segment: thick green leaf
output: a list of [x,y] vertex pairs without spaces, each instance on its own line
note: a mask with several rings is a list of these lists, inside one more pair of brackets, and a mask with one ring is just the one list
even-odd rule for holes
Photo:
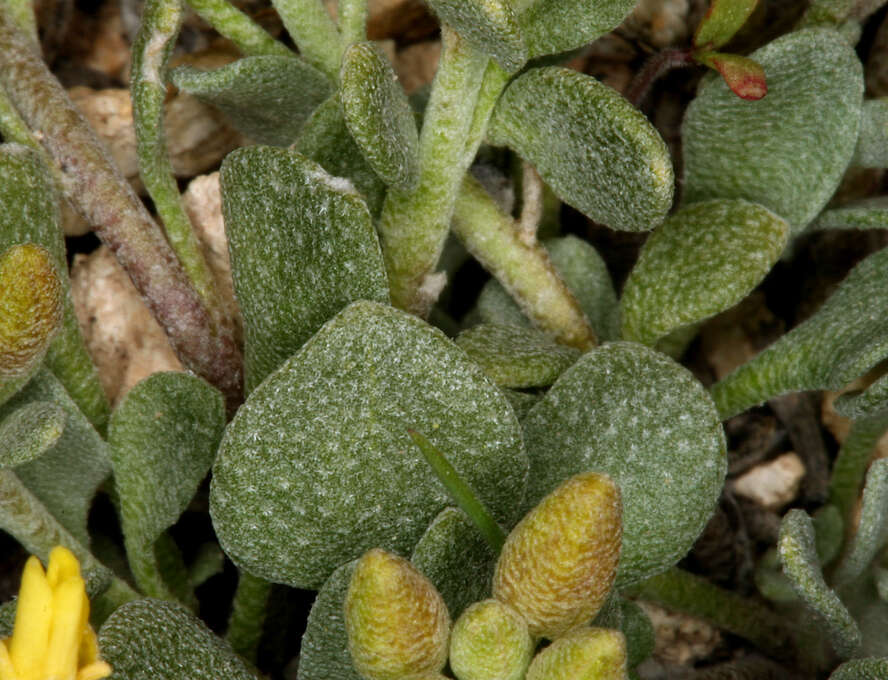
[[778,551],[785,572],[797,594],[825,625],[836,652],[843,657],[851,656],[860,645],[861,633],[853,619],[834,591],[829,588],[825,582],[815,550],[814,530],[810,517],[802,510],[794,509],[789,511],[781,523]]
[[215,635],[197,618],[181,605],[176,603],[149,599],[142,599],[127,604],[117,609],[100,629],[99,641],[102,657],[113,667],[115,680],[255,680],[255,676],[223,640]]
[[527,59],[528,53],[522,37],[517,18],[513,10],[513,3],[508,0],[429,0],[429,5],[442,21],[451,27],[461,36],[482,52],[491,55],[506,71],[513,72],[520,68]]
[[713,386],[712,394],[722,416],[727,418],[775,396],[793,391],[825,389],[838,389],[866,372],[888,354],[888,297],[884,293],[888,280],[888,249],[883,249],[860,262],[848,275],[835,292],[813,316],[786,334],[751,360]]
[[152,590],[151,579],[158,568],[155,563],[153,546],[167,528],[176,523],[210,468],[225,426],[225,406],[221,393],[200,378],[179,372],[155,373],[139,383],[125,396],[112,415],[108,436],[116,485],[120,498],[121,523],[133,572],[143,590],[157,594],[163,591]]
[[522,448],[520,429],[507,400],[444,334],[413,316],[374,302],[355,302],[325,325],[311,340],[252,393],[228,428],[215,463],[210,502],[214,524],[222,546],[238,565],[257,576],[296,587],[317,588],[335,568],[374,547],[405,553],[414,546],[436,514],[452,502],[407,434],[410,427],[427,435],[500,523],[509,527],[517,518],[526,482],[527,460]]
[[64,410],[66,418],[61,436],[42,456],[15,468],[15,474],[42,503],[66,530],[84,546],[89,546],[89,537],[86,528],[88,512],[95,492],[110,472],[110,455],[107,445],[78,408],[62,385],[48,369],[41,368],[27,386],[0,408],[0,420],[27,404],[50,402]]
[[492,381],[501,386],[515,388],[548,386],[581,355],[579,350],[557,344],[546,335],[533,329],[514,325],[482,324],[459,334],[457,343],[484,371]]
[[881,411],[869,416],[859,418],[855,421],[841,446],[834,464],[829,489],[830,503],[837,507],[846,525],[851,526],[853,516],[865,475],[875,447],[888,428],[888,411]]
[[529,70],[510,83],[497,104],[487,133],[492,144],[508,146],[534,165],[547,184],[566,202],[596,221],[616,229],[631,231],[647,231],[662,221],[672,204],[674,177],[671,160],[665,143],[646,118],[617,92],[590,77],[565,68],[550,67]]
[[385,197],[386,186],[370,166],[348,129],[341,108],[339,96],[335,94],[318,107],[304,126],[295,145],[296,150],[321,165],[331,175],[348,178],[363,197],[374,217],[378,217]]
[[662,571],[684,556],[704,527],[717,502],[726,472],[725,438],[717,412],[705,390],[687,370],[664,355],[634,343],[612,343],[589,352],[565,372],[523,421],[526,445],[531,462],[527,509],[570,476],[590,470],[609,474],[621,489],[623,504],[623,544],[617,584],[624,587]]
[[621,302],[623,338],[652,345],[661,338],[683,327],[700,322],[740,302],[761,281],[777,260],[785,247],[790,228],[784,220],[761,206],[740,200],[715,200],[688,206],[670,217],[648,238],[624,287]]
[[755,103],[739,99],[722,80],[712,79],[706,82],[687,110],[683,126],[685,175],[684,202],[689,203],[715,198],[743,198],[763,205],[787,220],[796,235],[821,211],[836,189],[853,154],[858,134],[863,90],[862,67],[854,51],[838,32],[827,29],[812,29],[790,33],[749,55],[765,69],[769,94]]
[[372,168],[385,183],[406,190],[414,187],[419,178],[418,135],[414,114],[390,62],[378,46],[370,42],[352,44],[344,53],[340,75],[340,97],[344,119],[350,133]]
[[302,126],[316,108],[331,95],[333,87],[325,75],[302,59],[280,56],[253,56],[243,58],[212,71],[201,71],[189,66],[178,67],[170,72],[170,80],[180,89],[214,106],[227,115],[235,126],[258,143],[285,146],[291,144],[297,137]]
[[505,395],[512,407],[515,414],[519,421],[522,421],[524,417],[528,414],[530,410],[539,400],[542,395],[532,392],[521,392],[521,391],[504,388],[500,391]]
[[695,33],[693,43],[696,48],[716,49],[726,44],[743,25],[756,7],[758,0],[712,0],[706,14],[699,24]]
[[888,374],[885,374],[869,386],[865,391],[857,393],[846,393],[839,396],[834,403],[835,410],[842,416],[853,419],[859,419],[877,415],[888,412]]
[[344,618],[344,608],[346,596],[357,559],[338,567],[320,588],[309,614],[305,632],[301,640],[297,680],[363,680],[354,667],[348,647],[348,638]]
[[888,167],[888,97],[864,101],[862,111],[860,132],[852,162],[854,165],[871,168],[883,168]]
[[888,198],[884,196],[852,203],[845,206],[824,211],[818,217],[811,228],[820,230],[831,229],[888,229]]
[[646,659],[653,653],[655,644],[655,634],[653,624],[643,609],[633,601],[625,598],[619,598],[622,622],[620,628],[625,636],[627,645],[627,664],[629,668],[633,668]]
[[620,25],[636,4],[636,0],[599,0],[592,4],[583,0],[516,0],[513,4],[530,57],[534,57],[568,51],[589,43]]
[[56,443],[62,434],[67,417],[67,413],[62,407],[52,403],[35,401],[19,407],[0,421],[0,468],[17,466],[35,459]]
[[235,290],[244,319],[246,388],[248,393],[295,351],[330,318],[356,298],[388,302],[388,289],[380,246],[367,208],[348,180],[328,175],[318,164],[293,151],[268,147],[250,147],[237,150],[226,158],[221,169],[222,206],[231,257]]
[[451,507],[444,510],[435,518],[414,548],[410,561],[418,569],[433,583],[444,600],[453,620],[457,619],[468,606],[490,596],[491,584],[497,556],[477,528],[462,511]]
[[834,578],[836,584],[845,584],[859,577],[870,564],[888,540],[888,459],[881,459],[872,463],[866,477],[866,483],[863,493],[861,513],[856,533],[845,556],[839,565]]
[[882,658],[863,658],[849,661],[842,664],[831,673],[828,680],[888,680],[888,659]]
[[[599,338],[606,340],[619,339],[619,306],[615,291],[605,262],[592,245],[574,236],[567,236],[546,241],[545,246],[556,269],[577,299]],[[529,321],[498,281],[491,279],[483,288],[477,304],[479,315],[485,323],[530,326]]]

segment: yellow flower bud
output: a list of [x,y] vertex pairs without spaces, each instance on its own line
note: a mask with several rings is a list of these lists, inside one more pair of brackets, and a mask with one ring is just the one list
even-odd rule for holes
[[446,663],[450,620],[445,603],[433,584],[405,559],[379,549],[373,549],[365,554],[356,564],[345,601],[345,620],[349,641],[349,648],[355,668],[366,680],[405,680],[440,672]]
[[527,621],[531,635],[553,639],[573,628],[588,622],[601,608],[614,582],[621,544],[621,505],[619,489],[608,476],[596,473],[584,473],[567,480],[544,499],[520,521],[508,537],[498,560],[493,583],[493,596],[514,608]]
[[450,645],[450,667],[459,680],[522,680],[532,657],[534,644],[524,619],[510,607],[495,599],[489,599],[472,605],[464,611],[453,627]]
[[526,680],[623,680],[627,677],[626,656],[626,643],[623,634],[615,630],[599,628],[581,628],[571,632],[555,641],[536,656],[528,669]]

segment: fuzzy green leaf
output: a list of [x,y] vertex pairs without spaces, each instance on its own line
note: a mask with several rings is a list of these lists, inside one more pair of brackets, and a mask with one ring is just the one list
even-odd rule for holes
[[830,484],[830,502],[838,508],[845,523],[850,523],[853,519],[853,515],[868,466],[877,443],[888,428],[888,412],[882,411],[856,420],[841,446],[834,464]]
[[0,409],[0,420],[27,404],[50,402],[64,410],[66,417],[61,437],[42,456],[15,468],[15,474],[42,503],[66,530],[84,546],[90,545],[86,526],[88,512],[95,492],[110,472],[110,455],[107,445],[78,408],[56,377],[47,368],[41,368],[30,382]]
[[802,510],[792,509],[784,518],[781,524],[778,546],[778,551],[784,570],[798,596],[802,598],[808,607],[819,616],[825,625],[836,652],[843,657],[851,656],[860,645],[861,635],[856,623],[834,591],[829,588],[825,582],[815,550],[814,528],[809,516]]
[[519,69],[528,58],[528,53],[522,37],[517,18],[513,10],[513,3],[508,0],[429,0],[429,5],[442,21],[451,27],[478,50],[493,57],[506,71],[513,72]]
[[517,0],[513,4],[526,45],[531,58],[575,49],[591,42],[620,25],[636,4],[636,0],[600,0],[591,5],[583,0]]
[[340,75],[340,96],[344,118],[350,133],[372,168],[385,183],[407,190],[415,186],[419,176],[418,135],[414,114],[390,62],[378,46],[370,42],[352,44],[344,53]]
[[[546,241],[545,246],[556,269],[577,299],[599,338],[606,340],[619,339],[619,306],[616,294],[605,262],[592,245],[574,236],[567,236]],[[481,319],[486,323],[530,326],[530,322],[498,281],[491,279],[483,288],[477,304]]]
[[819,230],[832,229],[888,229],[888,197],[878,197],[853,203],[837,208],[827,210],[820,214],[810,228]]
[[121,680],[250,680],[257,680],[255,676],[223,640],[215,635],[197,618],[180,604],[150,599],[142,599],[127,604],[117,609],[100,629],[99,641],[102,657],[114,668],[113,678]]
[[888,248],[866,258],[851,271],[835,292],[812,317],[786,334],[751,360],[713,386],[712,394],[722,416],[727,418],[775,396],[793,391],[824,389],[838,389],[864,373],[888,355],[888,297],[883,294],[888,281]]
[[888,540],[888,460],[881,459],[872,463],[866,477],[866,483],[863,493],[862,506],[857,531],[845,556],[839,566],[834,579],[837,584],[845,584],[859,577],[870,564]]
[[291,144],[297,137],[302,126],[317,106],[329,97],[333,90],[329,79],[321,72],[300,58],[277,56],[253,56],[243,58],[212,71],[201,71],[189,66],[177,67],[170,72],[170,80],[180,89],[214,106],[224,113],[238,129],[258,143],[285,146]]
[[457,619],[469,605],[490,596],[491,583],[497,556],[477,528],[462,511],[452,507],[445,509],[435,518],[414,548],[410,561],[418,569],[433,583],[441,594],[453,619]]
[[408,435],[408,427],[426,434],[499,522],[510,527],[523,499],[527,469],[519,427],[509,404],[478,368],[442,333],[413,316],[374,302],[355,302],[340,313],[252,393],[228,428],[215,463],[210,502],[214,524],[222,546],[238,565],[257,576],[296,587],[317,588],[336,567],[374,547],[405,553],[415,545],[431,521],[451,500]]
[[488,132],[491,144],[509,146],[535,167],[546,182],[559,197],[592,219],[616,229],[631,231],[649,231],[662,221],[672,204],[674,177],[671,160],[665,143],[646,118],[617,92],[590,77],[565,68],[550,67],[533,69],[518,77],[506,88],[495,109]]
[[839,414],[847,418],[857,419],[875,416],[888,411],[888,374],[885,374],[869,386],[865,391],[858,393],[846,393],[840,396],[834,401],[834,408]]
[[854,165],[871,168],[883,168],[888,167],[888,97],[864,101],[862,111],[860,132],[852,163]]
[[515,414],[519,421],[522,421],[524,417],[528,414],[530,410],[539,400],[542,395],[532,392],[524,392],[505,388],[500,389],[508,400],[512,407]]
[[317,162],[329,173],[334,176],[348,178],[363,197],[374,217],[378,217],[385,197],[386,186],[370,166],[348,129],[341,108],[339,96],[334,95],[319,106],[305,124],[295,145],[295,150]]
[[694,36],[693,43],[696,48],[717,49],[727,43],[745,23],[756,7],[758,0],[712,0],[708,11],[698,26]]
[[337,568],[320,588],[309,614],[305,632],[301,641],[297,680],[364,680],[355,669],[348,646],[348,638],[344,617],[345,599],[357,559]]
[[726,472],[725,438],[717,412],[705,390],[687,370],[665,356],[643,346],[630,343],[610,343],[588,353],[563,374],[523,421],[526,445],[531,463],[527,504],[528,509],[568,477],[589,470],[609,474],[621,489],[623,504],[623,544],[617,580],[619,587],[631,584],[663,571],[684,556],[704,527],[717,502]]
[[842,664],[831,673],[828,680],[888,680],[888,659],[882,658],[863,658],[849,661]]
[[544,334],[534,329],[511,325],[482,324],[459,334],[457,343],[484,371],[491,380],[501,386],[515,388],[548,386],[581,355],[579,350],[557,344]]
[[0,468],[17,466],[31,461],[37,458],[56,443],[62,434],[68,416],[63,408],[50,402],[35,401],[19,407],[0,421]]
[[629,668],[633,668],[646,659],[653,653],[655,644],[655,634],[653,624],[643,609],[633,601],[625,598],[619,598],[622,622],[620,628],[626,638],[627,648],[627,664]]
[[700,322],[738,303],[761,281],[777,260],[785,247],[790,228],[784,220],[761,206],[740,200],[715,200],[689,206],[670,217],[648,238],[624,287],[621,303],[624,338],[652,345],[661,338],[683,327]]
[[817,215],[834,193],[853,154],[858,135],[863,89],[862,67],[854,51],[838,32],[827,29],[810,29],[784,35],[749,56],[766,70],[769,94],[758,102],[741,101],[720,79],[706,82],[687,110],[683,126],[685,170],[684,201],[690,203],[715,198],[743,198],[765,206],[787,220],[796,235]]
[[355,299],[370,299],[388,303],[388,289],[380,247],[366,206],[349,181],[329,175],[319,165],[293,151],[268,147],[249,147],[235,151],[226,158],[221,169],[222,207],[230,249],[235,290],[244,319],[246,388],[248,393],[295,351],[330,318]]

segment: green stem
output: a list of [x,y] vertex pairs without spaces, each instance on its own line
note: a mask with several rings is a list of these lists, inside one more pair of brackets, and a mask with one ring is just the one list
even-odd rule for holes
[[650,601],[672,610],[701,618],[722,629],[746,639],[776,658],[786,658],[788,652],[794,651],[791,631],[787,622],[763,605],[716,586],[701,578],[677,568],[672,568],[630,589],[632,595],[644,600]]
[[240,570],[238,584],[235,594],[226,637],[234,650],[251,663],[255,663],[259,643],[262,635],[272,584],[265,580]]
[[189,218],[184,209],[167,151],[164,130],[164,101],[166,97],[165,74],[168,60],[180,30],[184,12],[181,0],[147,0],[144,6],[141,26],[134,42],[131,82],[131,90],[140,175],[162,221],[169,241],[190,279],[206,305],[221,320],[225,318],[213,275],[204,256]]
[[343,54],[351,44],[366,41],[367,0],[338,0],[338,12],[339,30],[341,34],[342,50]]
[[263,56],[267,55],[288,56],[295,56],[292,51],[272,37],[248,16],[233,6],[226,0],[188,0],[188,3],[197,14],[211,25],[219,33],[233,42],[244,55],[251,56]]
[[513,218],[501,210],[478,182],[466,174],[456,204],[452,225],[454,233],[477,260],[496,277],[536,326],[552,335],[561,343],[587,351],[597,343],[595,333],[576,299],[561,279],[551,262],[545,249],[537,242],[522,238],[522,232]]
[[434,272],[448,232],[460,184],[480,141],[479,131],[484,127],[474,116],[488,59],[445,26],[443,30],[443,51],[425,116],[420,139],[420,177],[416,189],[409,191],[390,189],[383,207],[379,227],[394,306],[426,317],[444,284],[443,275]]
[[27,35],[35,49],[40,50],[37,23],[33,5],[33,0],[4,0],[7,4],[8,9],[11,16],[21,31]]
[[468,169],[474,159],[487,131],[488,125],[495,106],[511,77],[497,62],[491,59],[487,64],[481,84],[465,145],[465,157],[463,161]]
[[505,533],[475,494],[471,488],[459,475],[440,450],[435,447],[425,436],[414,430],[408,428],[408,433],[448,492],[457,504],[476,526],[493,549],[497,555],[501,550],[506,538]]
[[42,60],[15,27],[0,3],[0,83],[30,128],[40,131],[42,143],[61,170],[64,193],[94,226],[96,234],[114,253],[168,335],[173,347],[185,365],[222,391],[232,412],[242,398],[242,358],[231,329],[218,325],[193,287],[162,232],[127,182],[113,166],[96,136]]
[[338,82],[342,53],[342,42],[337,28],[324,6],[321,0],[273,0],[273,4],[291,37],[298,47],[303,58],[330,77],[334,83]]

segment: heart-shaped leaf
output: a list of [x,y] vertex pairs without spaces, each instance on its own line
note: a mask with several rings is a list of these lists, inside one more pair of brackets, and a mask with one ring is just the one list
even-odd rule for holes
[[489,378],[498,385],[515,388],[548,386],[581,355],[579,350],[557,344],[546,335],[534,329],[513,325],[482,324],[459,334],[457,344],[477,363],[481,366]]
[[663,140],[646,118],[617,92],[590,77],[565,68],[551,67],[529,70],[510,83],[497,104],[487,133],[491,143],[510,147],[532,164],[559,197],[592,219],[616,229],[631,231],[644,231],[654,228],[664,218],[672,203],[674,176],[670,156]]
[[693,43],[696,48],[717,49],[727,43],[745,23],[757,5],[758,0],[712,0],[709,8],[697,28],[694,36]]
[[318,330],[322,324],[355,299],[369,299],[388,302],[388,289],[380,246],[366,206],[348,181],[328,175],[318,164],[293,151],[268,147],[250,147],[237,150],[226,158],[221,169],[222,205],[230,252],[235,290],[244,319],[246,388],[248,393]]
[[127,603],[119,608],[106,620],[99,633],[99,646],[103,657],[113,668],[113,678],[123,680],[256,680],[256,676],[222,639],[213,634],[203,623],[180,604],[152,599],[143,599]]
[[513,72],[519,69],[527,59],[528,53],[522,37],[517,18],[513,10],[513,3],[506,0],[430,0],[429,4],[442,21],[451,27],[461,36],[483,53],[491,55],[506,71]]
[[781,524],[778,546],[778,551],[784,570],[797,594],[825,625],[836,652],[843,657],[851,656],[860,645],[861,633],[856,623],[834,591],[829,588],[825,582],[815,550],[814,529],[810,518],[802,509],[792,509],[784,518]]
[[531,462],[527,507],[531,507],[564,480],[583,471],[607,473],[620,487],[623,503],[623,545],[617,580],[618,587],[638,582],[671,566],[687,552],[704,527],[717,502],[726,472],[725,438],[717,412],[705,390],[687,370],[664,355],[634,343],[611,343],[589,352],[563,374],[523,421],[526,445]]
[[211,71],[202,71],[189,66],[177,67],[170,72],[170,80],[180,89],[214,106],[224,113],[238,129],[259,143],[283,146],[291,144],[297,137],[302,126],[314,109],[330,96],[333,90],[331,83],[323,73],[300,58],[268,55],[246,57]]
[[621,302],[624,339],[651,344],[678,329],[704,320],[740,302],[764,277],[783,252],[790,228],[784,220],[761,206],[740,200],[716,200],[692,205],[681,210],[665,221],[646,241],[625,285]]
[[864,101],[862,111],[860,132],[852,163],[855,165],[870,168],[885,168],[888,164],[888,97]]
[[688,108],[683,125],[685,175],[683,200],[688,203],[717,198],[743,198],[763,205],[787,220],[796,235],[816,216],[834,193],[852,156],[858,135],[863,89],[862,67],[853,49],[838,32],[828,29],[810,29],[787,34],[750,55],[766,72],[769,95],[754,103],[740,99],[719,79],[706,82]]
[[723,418],[727,418],[775,396],[793,391],[824,389],[838,389],[866,372],[888,354],[888,298],[883,294],[888,281],[888,248],[868,256],[852,270],[834,293],[811,318],[797,326],[751,360],[713,386],[711,392]]
[[35,459],[56,443],[62,434],[67,417],[66,412],[58,405],[48,402],[31,402],[17,408],[0,421],[0,468],[15,467]]
[[433,518],[452,501],[408,436],[408,427],[426,434],[500,523],[510,526],[520,509],[515,500],[523,497],[527,468],[518,424],[506,399],[444,334],[413,316],[374,302],[355,302],[325,325],[311,340],[252,393],[227,429],[215,464],[211,492],[211,514],[223,548],[239,566],[260,577],[298,587],[317,588],[336,567],[375,547],[406,553],[415,545]]
[[414,114],[390,62],[380,48],[370,41],[352,44],[344,53],[340,74],[340,97],[345,121],[349,131],[372,168],[385,183],[406,190],[413,188],[419,178],[418,135]]
[[580,0],[516,0],[513,4],[530,58],[558,53],[577,48],[589,43],[620,25],[636,4],[636,0],[599,0],[593,4]]

